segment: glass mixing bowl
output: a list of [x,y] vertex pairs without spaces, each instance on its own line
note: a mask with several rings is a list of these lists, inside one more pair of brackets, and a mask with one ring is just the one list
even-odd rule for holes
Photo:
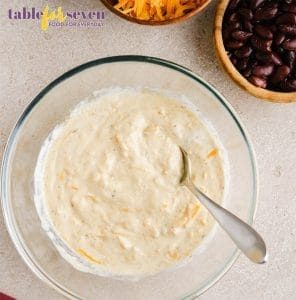
[[189,70],[173,63],[156,58],[137,56],[120,56],[100,59],[82,65],[69,71],[50,84],[30,103],[21,116],[11,134],[4,155],[1,178],[1,194],[4,217],[10,235],[20,255],[34,273],[45,282],[67,297],[77,299],[169,299],[192,298],[199,295],[219,280],[231,266],[239,255],[238,249],[218,225],[213,237],[207,242],[206,249],[197,253],[189,263],[181,267],[149,277],[138,282],[127,282],[101,277],[76,270],[60,256],[53,244],[41,227],[41,223],[36,211],[33,198],[34,191],[33,176],[37,159],[41,146],[45,139],[58,123],[62,122],[77,103],[91,95],[96,90],[113,87],[143,87],[154,89],[167,90],[177,95],[185,95],[212,126],[218,135],[219,139],[226,151],[229,165],[229,186],[224,205],[248,223],[252,223],[255,211],[257,191],[256,180],[256,167],[252,149],[245,132],[235,113],[225,99],[211,86]]

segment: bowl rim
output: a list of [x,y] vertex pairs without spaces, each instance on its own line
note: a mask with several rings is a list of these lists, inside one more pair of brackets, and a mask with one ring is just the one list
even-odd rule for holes
[[234,66],[230,60],[225,49],[223,40],[222,35],[222,26],[224,15],[230,1],[231,0],[220,0],[216,8],[215,16],[214,21],[214,42],[215,46],[216,54],[223,68],[226,72],[236,84],[246,91],[254,96],[263,100],[272,102],[285,103],[296,102],[296,92],[278,92],[270,90],[257,87],[249,82]]
[[[18,229],[16,220],[11,212],[11,203],[9,195],[8,175],[9,175],[8,167],[16,140],[21,128],[33,109],[43,98],[48,92],[65,80],[89,68],[112,63],[124,63],[129,62],[153,64],[168,68],[187,76],[200,84],[212,94],[217,102],[221,104],[226,110],[237,126],[241,134],[247,148],[251,163],[253,192],[252,190],[252,200],[249,211],[248,224],[252,224],[256,213],[258,193],[258,170],[253,148],[247,133],[239,118],[234,110],[221,93],[216,90],[213,86],[194,73],[189,69],[173,62],[155,57],[136,55],[123,55],[121,56],[113,56],[101,58],[82,64],[69,70],[54,80],[41,90],[37,96],[27,105],[17,121],[9,136],[4,152],[1,168],[1,178],[0,182],[1,198],[1,203],[5,224],[11,239],[16,249],[23,260],[29,267],[32,272],[44,282],[62,295],[76,299],[82,299],[80,296],[60,284],[46,273],[37,263],[27,247]],[[231,254],[218,271],[204,281],[198,289],[188,293],[181,299],[192,299],[202,294],[220,280],[227,272],[238,258],[241,252],[236,248]]]
[[158,26],[164,25],[175,24],[186,20],[194,16],[203,10],[212,0],[205,0],[201,5],[189,12],[179,17],[165,20],[161,21],[145,20],[138,19],[124,14],[118,10],[111,4],[109,0],[101,0],[101,1],[107,9],[108,9],[113,13],[118,16],[128,21],[139,24],[143,25]]

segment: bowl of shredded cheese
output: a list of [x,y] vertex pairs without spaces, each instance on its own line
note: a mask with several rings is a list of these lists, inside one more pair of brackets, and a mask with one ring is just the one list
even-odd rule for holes
[[111,11],[117,15],[129,21],[145,25],[163,25],[177,23],[181,21],[185,20],[195,15],[204,9],[208,5],[211,0],[101,0],[104,5]]

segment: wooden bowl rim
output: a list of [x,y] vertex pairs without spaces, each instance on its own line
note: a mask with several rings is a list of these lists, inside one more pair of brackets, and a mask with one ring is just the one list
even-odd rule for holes
[[101,0],[101,1],[110,11],[114,13],[118,16],[124,19],[134,23],[153,26],[165,25],[177,23],[184,21],[192,17],[202,11],[212,0],[205,0],[200,6],[186,14],[182,16],[175,18],[161,21],[143,20],[131,17],[126,15],[122,13],[118,10],[114,8],[114,7],[110,2],[109,0]]
[[282,92],[277,92],[257,87],[250,83],[246,78],[242,76],[239,72],[234,66],[230,60],[226,52],[223,41],[222,36],[222,25],[224,14],[230,0],[220,0],[217,6],[215,15],[214,30],[214,41],[216,53],[224,69],[229,76],[242,88],[254,96],[262,99],[267,101],[283,103],[296,102],[296,92],[290,92],[286,93]]

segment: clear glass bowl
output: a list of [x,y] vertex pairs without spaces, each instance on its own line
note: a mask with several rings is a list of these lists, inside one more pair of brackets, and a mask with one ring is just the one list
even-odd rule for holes
[[228,155],[230,179],[228,192],[225,201],[225,206],[248,223],[252,223],[255,211],[257,192],[256,167],[252,149],[242,126],[233,110],[224,98],[211,86],[189,70],[170,62],[155,58],[138,56],[119,56],[99,59],[80,66],[66,73],[47,86],[28,106],[22,114],[10,136],[4,156],[1,178],[1,196],[4,216],[9,233],[20,255],[34,273],[45,282],[67,297],[79,299],[169,299],[192,298],[199,295],[219,280],[231,266],[239,255],[237,248],[219,226],[215,232],[215,236],[207,244],[206,250],[198,253],[188,264],[179,268],[150,277],[138,282],[125,282],[101,277],[76,270],[62,258],[42,228],[33,202],[33,175],[37,159],[42,143],[57,124],[62,122],[76,104],[89,96],[97,89],[115,87],[145,87],[155,89],[169,90],[177,95],[185,95],[201,113],[213,126]]

